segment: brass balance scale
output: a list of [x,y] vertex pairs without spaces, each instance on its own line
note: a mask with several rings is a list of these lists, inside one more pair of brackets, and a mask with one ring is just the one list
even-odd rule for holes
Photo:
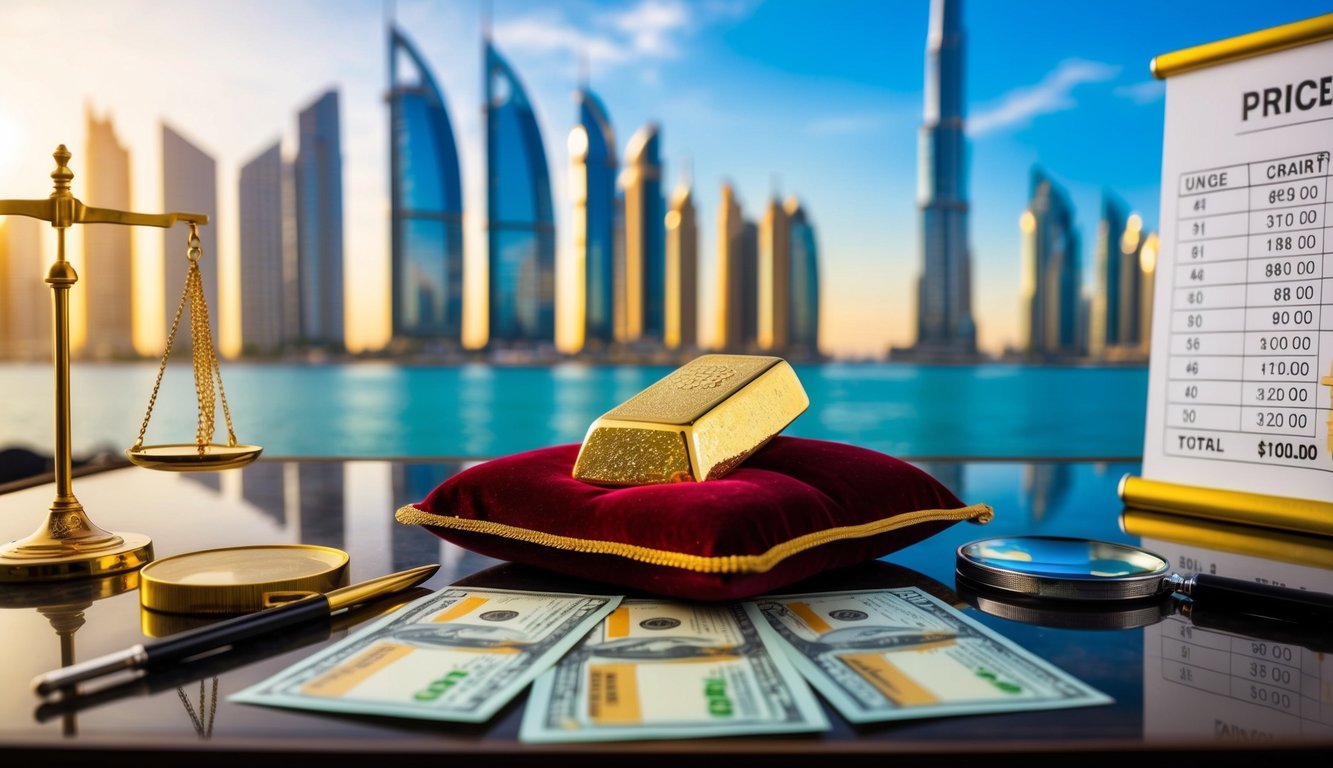
[[[237,443],[223,386],[198,264],[203,255],[197,228],[207,223],[207,215],[190,213],[147,214],[88,207],[73,196],[69,186],[74,176],[68,165],[71,154],[62,143],[55,151],[54,190],[46,200],[0,200],[0,215],[22,215],[50,222],[57,232],[57,256],[46,277],[53,294],[53,352],[55,416],[54,480],[57,492],[44,524],[29,536],[0,547],[0,582],[32,582],[103,576],[139,568],[153,559],[151,539],[144,534],[107,532],[93,523],[72,491],[70,399],[69,291],[79,277],[65,257],[65,232],[71,225],[95,223],[170,228],[180,221],[188,223],[187,257],[189,264],[185,286],[174,317],[139,436],[127,453],[131,463],[151,469],[177,471],[213,471],[244,466],[260,456],[261,447]],[[194,443],[144,445],[144,439],[175,338],[188,304],[199,425]],[[227,444],[213,443],[216,403],[220,398],[228,434]]]

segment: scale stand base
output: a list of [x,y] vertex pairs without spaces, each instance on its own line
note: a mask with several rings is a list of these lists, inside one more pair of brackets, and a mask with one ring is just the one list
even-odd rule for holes
[[45,525],[29,536],[0,547],[0,582],[43,582],[98,577],[137,569],[153,560],[152,541],[147,535],[133,533],[110,533],[98,527],[90,521],[78,501],[71,498],[53,503]]

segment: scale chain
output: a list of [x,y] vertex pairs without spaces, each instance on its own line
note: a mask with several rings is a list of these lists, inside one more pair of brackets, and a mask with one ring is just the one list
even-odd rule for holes
[[[220,364],[212,336],[208,307],[202,283],[201,271],[198,264],[202,254],[197,224],[190,222],[187,257],[190,262],[182,295],[172,322],[143,423],[132,450],[141,449],[163,377],[187,303],[190,311],[190,324],[192,363],[198,406],[196,444],[201,459],[212,440],[215,427],[216,400],[221,399],[228,435],[228,447],[236,447],[236,439],[229,409],[222,383]],[[217,385],[214,390],[214,377]]]

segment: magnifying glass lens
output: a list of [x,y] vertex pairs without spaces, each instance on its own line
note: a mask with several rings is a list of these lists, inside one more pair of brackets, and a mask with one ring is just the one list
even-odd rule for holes
[[1034,596],[1073,599],[1135,599],[1157,594],[1162,580],[1169,572],[1169,564],[1162,558],[1144,550],[1115,543],[1075,538],[1024,536],[992,538],[963,545],[957,552],[957,570],[960,575],[985,587],[1007,590]]

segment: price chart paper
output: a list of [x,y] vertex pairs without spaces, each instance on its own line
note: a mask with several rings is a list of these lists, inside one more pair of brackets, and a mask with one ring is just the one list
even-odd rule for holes
[[[1333,446],[1329,426],[1333,397],[1333,214],[1330,154],[1333,150],[1333,39],[1316,42],[1168,76],[1161,189],[1161,245],[1156,264],[1150,376],[1143,473],[1148,480],[1333,503]],[[1323,28],[1333,28],[1333,17],[1320,17]]]

